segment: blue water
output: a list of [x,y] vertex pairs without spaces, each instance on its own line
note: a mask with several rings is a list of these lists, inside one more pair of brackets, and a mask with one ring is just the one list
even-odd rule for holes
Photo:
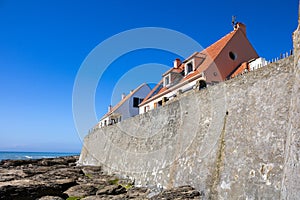
[[0,151],[0,161],[3,160],[7,159],[14,160],[24,160],[33,159],[48,158],[52,158],[64,156],[68,156],[79,155],[79,153],[63,153],[45,152],[4,152]]

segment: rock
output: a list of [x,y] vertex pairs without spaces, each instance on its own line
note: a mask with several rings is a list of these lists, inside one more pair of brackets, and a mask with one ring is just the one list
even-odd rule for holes
[[73,196],[74,197],[82,197],[80,198],[88,196],[95,195],[98,189],[93,185],[77,185],[75,186],[74,186],[70,188],[67,191],[63,192],[69,196],[69,197]]
[[26,179],[22,179],[24,180],[16,180],[5,182],[0,183],[0,199],[12,199],[16,200],[21,199],[19,200],[34,199],[39,198],[43,196],[51,195],[56,196],[66,197],[67,196],[62,193],[66,190],[72,186],[76,185],[77,184],[74,179],[67,179],[51,181],[41,181]]
[[88,196],[81,199],[82,200],[100,200],[101,198],[101,197],[94,195],[92,196]]
[[56,196],[45,196],[38,199],[39,200],[65,200],[63,198]]
[[[72,161],[77,161],[74,157],[69,158],[67,157],[63,157],[58,159],[49,159],[27,160],[7,160],[1,161],[0,166],[0,199],[33,199],[51,195],[53,196],[68,197],[63,192],[72,186],[77,185],[76,178],[82,174],[81,169],[76,168],[66,168],[66,165],[61,165],[61,163],[67,164]],[[55,165],[47,166],[43,166],[39,164],[44,163],[47,162],[57,163]],[[63,166],[65,168],[58,169]]]
[[132,180],[109,175],[103,172],[101,167],[83,166],[76,166],[77,157],[72,156],[70,157],[65,157],[22,161],[6,160],[0,162],[0,200],[29,200],[33,199],[48,200],[57,200],[66,199],[69,197],[79,197],[86,200],[127,199],[136,199],[140,200],[147,199],[199,199],[205,195],[200,193],[190,186],[184,186],[163,191],[157,190],[152,190],[145,188],[138,188],[133,186]]
[[134,188],[129,189],[127,193],[129,198],[132,199],[148,199],[146,198],[150,191],[149,189],[145,188],[138,188],[132,187]]
[[199,198],[203,195],[198,191],[196,191],[193,187],[189,186],[182,186],[180,187],[171,189],[162,191],[161,193],[150,198],[151,200],[162,199],[172,199],[176,200],[183,199],[201,199]]
[[0,162],[0,166],[5,167],[3,168],[14,167],[24,165],[26,165],[31,163],[35,163],[38,161],[36,160],[3,160]]
[[125,188],[120,185],[109,185],[107,186],[102,189],[98,190],[96,194],[99,195],[115,195],[122,194],[127,192],[126,189],[127,188]]
[[28,177],[27,176],[27,175],[23,170],[13,169],[0,169],[0,182],[3,182],[17,179],[22,178]]
[[40,160],[38,163],[38,165],[42,166],[46,166],[61,165],[66,165],[70,164],[67,162],[69,161],[62,158],[52,158],[54,159]]
[[103,174],[102,169],[101,167],[95,166],[85,166],[84,168],[83,166],[83,170],[82,168],[84,174],[89,175],[95,176],[96,175]]

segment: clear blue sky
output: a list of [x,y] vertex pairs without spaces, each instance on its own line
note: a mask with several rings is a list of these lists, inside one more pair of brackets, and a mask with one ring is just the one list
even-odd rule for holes
[[[0,150],[80,152],[81,147],[81,141],[76,132],[72,112],[72,93],[74,81],[81,64],[90,51],[102,41],[118,33],[129,29],[141,27],[162,27],[171,29],[184,33],[197,41],[205,48],[232,30],[231,23],[231,16],[236,14],[237,20],[246,24],[248,37],[260,56],[270,59],[278,57],[280,53],[288,51],[292,48],[292,41],[291,36],[297,25],[298,1],[294,0],[281,1],[277,0],[260,0],[242,1],[238,0],[216,1],[182,0],[165,1],[159,0],[144,1],[136,0],[113,0],[109,1],[95,0],[80,1],[76,0],[39,0],[0,0],[0,117]],[[101,79],[100,83],[108,86],[97,90],[96,99],[96,106],[98,118],[105,113],[111,101],[113,85],[121,78],[122,74],[134,66],[153,62],[165,64],[171,66],[176,55],[160,51],[150,50],[133,52],[117,60],[110,66]]]

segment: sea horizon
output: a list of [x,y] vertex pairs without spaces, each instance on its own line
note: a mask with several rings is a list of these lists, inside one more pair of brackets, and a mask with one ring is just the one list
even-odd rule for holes
[[66,156],[71,156],[80,155],[80,152],[50,152],[28,151],[5,151],[1,150],[0,153],[0,161],[3,160],[22,160],[37,159],[48,158],[52,158]]

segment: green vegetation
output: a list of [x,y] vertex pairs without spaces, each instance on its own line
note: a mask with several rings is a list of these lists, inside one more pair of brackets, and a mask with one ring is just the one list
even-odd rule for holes
[[85,174],[85,176],[91,179],[92,177],[92,175],[90,174]]
[[80,200],[82,198],[80,197],[69,197],[65,200]]
[[127,190],[133,187],[133,184],[129,183],[125,185],[121,184],[119,184]]
[[123,184],[119,183],[119,179],[116,178],[116,179],[109,180],[109,184],[112,185],[119,185],[123,187],[127,190],[133,187],[133,184],[131,183]]
[[113,179],[108,181],[110,185],[117,185],[119,181],[119,179],[115,178],[117,179]]

